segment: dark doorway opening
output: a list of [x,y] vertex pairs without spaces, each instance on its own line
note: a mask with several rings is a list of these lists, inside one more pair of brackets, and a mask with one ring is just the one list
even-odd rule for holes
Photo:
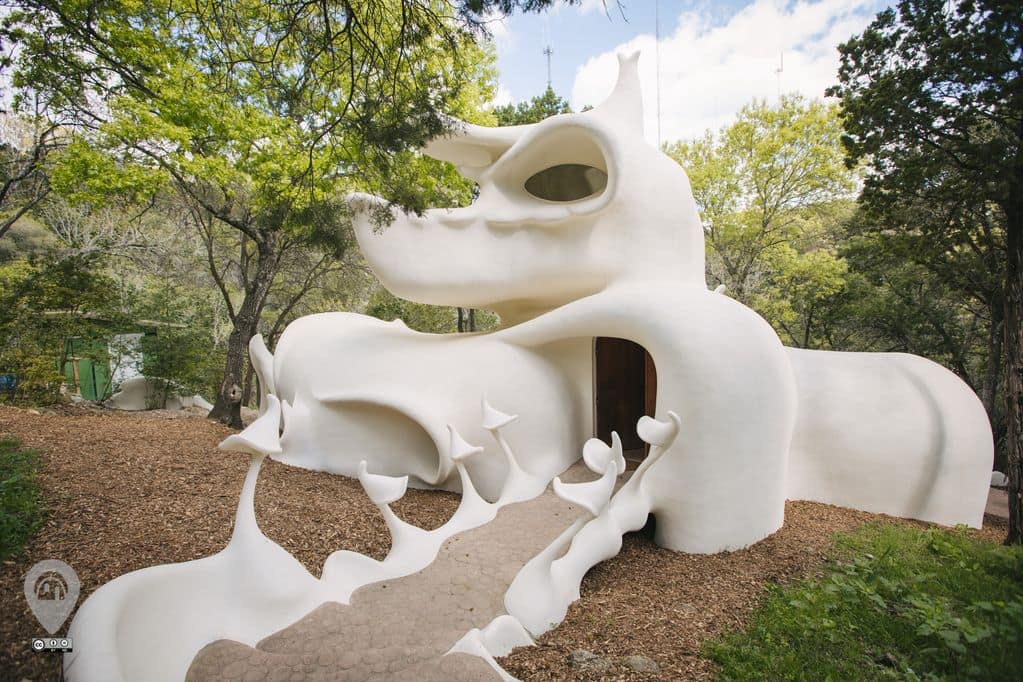
[[636,431],[636,423],[642,415],[654,416],[656,396],[656,371],[652,358],[642,346],[624,339],[608,337],[596,337],[594,345],[594,414],[595,436],[609,443],[612,431],[618,431],[630,469],[634,469],[646,454],[646,445],[639,437]]

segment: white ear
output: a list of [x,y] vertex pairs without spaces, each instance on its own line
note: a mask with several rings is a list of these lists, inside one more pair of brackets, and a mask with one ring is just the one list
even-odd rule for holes
[[642,130],[643,122],[643,116],[642,93],[639,80],[638,67],[640,52],[637,51],[627,55],[622,53],[618,53],[619,69],[618,76],[614,89],[605,101],[589,113],[614,121],[625,129],[631,129]]
[[462,174],[475,179],[483,169],[489,166],[518,140],[530,126],[526,125],[498,127],[486,127],[455,120],[452,131],[447,134],[433,139],[424,148],[425,153],[434,158],[454,164]]

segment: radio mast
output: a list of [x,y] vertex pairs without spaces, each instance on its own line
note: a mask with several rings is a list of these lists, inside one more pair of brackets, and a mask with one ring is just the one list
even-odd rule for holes
[[544,48],[543,53],[546,57],[547,65],[547,85],[548,89],[552,89],[551,66],[551,56],[553,52],[549,44]]
[[783,52],[780,52],[780,58],[779,67],[775,71],[777,79],[777,97],[780,102],[781,90],[781,77],[783,70]]

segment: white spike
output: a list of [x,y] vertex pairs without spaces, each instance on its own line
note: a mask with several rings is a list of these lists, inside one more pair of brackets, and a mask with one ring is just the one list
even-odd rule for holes
[[605,101],[593,110],[591,114],[610,118],[618,122],[623,126],[628,126],[642,134],[643,122],[642,95],[638,71],[638,62],[640,53],[638,51],[627,55],[622,53],[618,53],[618,61],[619,65],[618,76],[614,89]]
[[609,463],[613,461],[618,465],[619,472],[623,472],[626,467],[621,440],[616,432],[612,432],[612,446],[607,446],[601,439],[594,438],[587,441],[583,448],[583,459],[587,467],[596,474],[603,474],[606,470]]
[[724,294],[727,288],[725,284],[720,284],[714,289],[714,293],[719,294]]
[[587,510],[592,516],[598,516],[610,499],[617,477],[621,473],[616,462],[611,461],[601,478],[590,482],[571,484],[562,483],[559,476],[553,480],[553,490],[558,497],[568,502],[579,506]]
[[513,415],[507,414],[493,408],[484,396],[482,399],[482,408],[483,418],[482,425],[484,429],[494,432],[511,423],[518,419],[518,415]]
[[447,427],[450,433],[449,457],[452,461],[461,462],[471,457],[484,451],[483,447],[469,444],[458,432],[452,425],[448,424]]
[[396,477],[369,473],[366,460],[361,460],[358,467],[358,478],[365,491],[373,503],[377,505],[387,505],[401,498],[407,490],[408,476]]
[[641,417],[637,424],[637,433],[644,442],[666,448],[671,444],[679,432],[681,424],[678,415],[673,412],[669,412],[669,421],[656,420],[648,416]]
[[274,381],[273,364],[273,356],[267,347],[261,334],[257,334],[250,339],[248,346],[250,362],[258,378],[260,391],[259,410],[261,414],[266,412],[268,405],[267,396],[276,393]]
[[218,448],[225,451],[242,452],[259,456],[276,455],[282,453],[280,442],[281,404],[275,395],[267,395],[267,411],[239,433],[230,435],[219,444]]

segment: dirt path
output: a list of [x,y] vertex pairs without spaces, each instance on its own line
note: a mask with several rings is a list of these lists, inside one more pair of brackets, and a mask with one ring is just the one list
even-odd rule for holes
[[[431,566],[409,577],[368,585],[355,593],[349,606],[332,603],[323,605],[296,624],[263,640],[254,649],[226,639],[209,645],[194,660],[187,679],[191,682],[208,682],[227,679],[290,679],[297,673],[310,680],[393,680],[498,679],[483,659],[460,655],[441,658],[471,628],[483,628],[504,611],[503,597],[521,566],[547,546],[580,515],[580,510],[560,500],[549,489],[537,499],[503,508],[493,522],[449,539]],[[582,473],[582,481],[594,478]]]

